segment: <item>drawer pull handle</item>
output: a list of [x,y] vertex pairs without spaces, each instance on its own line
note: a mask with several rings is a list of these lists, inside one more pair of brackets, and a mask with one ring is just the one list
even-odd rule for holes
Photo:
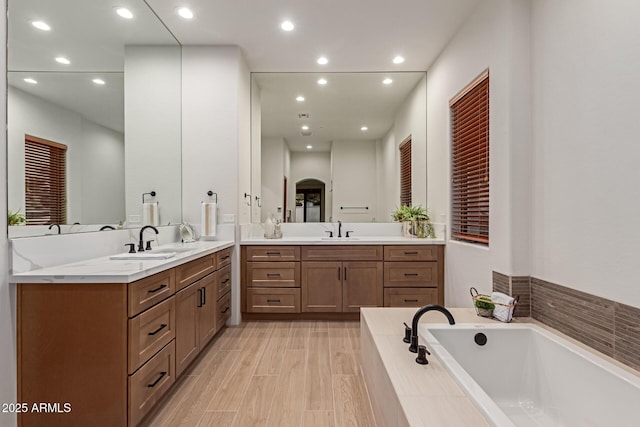
[[417,303],[418,301],[418,299],[404,299],[404,302],[407,303]]
[[167,285],[166,284],[162,284],[157,288],[148,290],[148,293],[154,293],[159,291],[167,287]]
[[418,276],[418,273],[404,273],[404,276],[407,277],[414,277]]
[[220,283],[224,284],[228,283],[230,279],[228,278],[223,281]]
[[197,307],[199,308],[203,306],[203,289],[205,288],[198,288],[198,303]]
[[159,328],[152,332],[149,332],[148,335],[151,336],[155,335],[167,326],[167,324],[161,324]]
[[227,255],[222,257],[221,256],[221,260],[225,260],[230,258],[230,255]]
[[279,256],[280,254],[280,252],[266,252],[267,256]]
[[267,302],[270,303],[279,303],[282,301],[279,299],[267,299]]
[[418,252],[416,251],[406,251],[405,250],[404,255],[418,255]]
[[161,372],[159,377],[152,383],[147,385],[147,387],[151,388],[155,387],[158,383],[167,373],[168,372],[164,371],[162,372]]
[[221,313],[223,314],[229,311],[229,307],[226,307]]
[[267,277],[280,277],[280,273],[267,273]]

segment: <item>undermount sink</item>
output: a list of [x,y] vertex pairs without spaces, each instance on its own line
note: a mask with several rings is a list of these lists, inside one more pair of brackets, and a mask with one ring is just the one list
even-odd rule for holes
[[322,237],[321,240],[332,241],[348,241],[359,240],[359,238],[357,237]]
[[159,253],[182,253],[191,251],[195,249],[196,248],[182,247],[166,247],[162,248],[152,249],[151,253],[152,252]]
[[176,255],[176,251],[143,251],[145,252],[129,253],[123,253],[115,255],[110,256],[110,260],[158,260],[171,258]]

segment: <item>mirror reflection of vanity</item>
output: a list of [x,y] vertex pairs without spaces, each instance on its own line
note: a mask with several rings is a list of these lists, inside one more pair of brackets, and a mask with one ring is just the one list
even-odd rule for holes
[[400,144],[411,138],[411,184],[412,204],[426,206],[426,74],[422,72],[384,73],[252,73],[252,222],[263,222],[271,215],[288,222],[391,222],[391,212],[400,205]]
[[[142,194],[155,190],[160,213],[159,225],[175,224],[181,222],[181,106],[181,46],[142,0],[126,1],[133,16],[130,20],[120,16],[113,4],[99,0],[58,0],[54,2],[31,0],[8,0],[8,210],[25,214],[28,206],[45,205],[45,195],[60,194],[59,200],[52,201],[63,210],[62,220],[48,221],[45,214],[31,225],[27,214],[27,226],[9,226],[9,238],[54,233],[49,228],[50,223],[59,223],[63,232],[97,231],[104,225],[138,227],[142,225]],[[44,146],[62,147],[64,158],[61,174],[65,182],[62,191],[38,175],[40,170],[50,169],[36,152],[25,155],[25,141],[30,138]],[[26,188],[25,165],[41,180],[35,190]],[[38,28],[33,24],[39,20],[47,24],[49,29]]]

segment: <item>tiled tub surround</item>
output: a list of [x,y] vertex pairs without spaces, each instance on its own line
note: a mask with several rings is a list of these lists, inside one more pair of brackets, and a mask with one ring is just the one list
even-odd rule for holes
[[[607,361],[603,358],[576,345],[546,329],[530,323],[494,324],[458,324],[452,327],[444,325],[422,326],[420,333],[439,360],[444,364],[493,425],[504,426],[608,425],[629,426],[637,424],[636,402],[640,401],[640,377]],[[484,345],[476,345],[475,338],[479,333],[487,337]]]
[[[529,310],[531,317],[635,369],[640,371],[640,309],[536,278],[527,276],[511,277],[495,272],[493,272],[493,290],[521,296],[520,311],[516,310],[516,316],[524,318]],[[522,296],[530,294],[530,310],[527,304],[527,299]]]

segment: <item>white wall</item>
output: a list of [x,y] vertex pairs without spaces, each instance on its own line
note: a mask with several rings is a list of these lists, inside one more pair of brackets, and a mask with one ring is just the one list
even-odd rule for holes
[[[257,83],[252,78],[251,87],[251,164],[249,165],[251,172],[251,191],[252,197],[251,218],[251,222],[257,223],[261,221],[261,208],[262,200],[261,175],[262,171],[261,152],[261,90]],[[259,204],[255,197],[260,197]]]
[[529,2],[525,0],[489,0],[482,2],[447,46],[427,73],[427,183],[428,205],[436,222],[450,217],[450,133],[449,100],[486,69],[490,70],[490,243],[489,248],[452,241],[447,241],[445,283],[446,304],[450,306],[470,306],[469,287],[474,286],[481,292],[490,292],[493,270],[508,274],[528,274],[530,215],[529,202],[530,182],[529,178],[530,164],[528,158],[530,131],[530,85],[528,68],[530,63]]
[[287,209],[292,209],[292,216],[295,211],[295,195],[296,183],[308,179],[315,179],[325,183],[325,221],[328,222],[332,214],[331,170],[331,156],[330,152],[291,152],[291,163],[289,181],[291,185],[293,193],[292,197],[288,198],[288,204]]
[[[244,59],[240,55],[238,66],[238,119],[239,123],[238,148],[238,180],[239,192],[251,194],[252,201],[251,205],[256,203],[254,194],[252,194],[252,185],[251,154],[252,144],[251,140],[252,124],[251,118],[252,114],[251,97],[251,75]],[[242,200],[238,200],[238,224],[247,224],[251,223],[251,206]]]
[[66,109],[13,87],[8,88],[8,154],[9,158],[8,171],[9,180],[8,197],[8,205],[11,210],[25,212],[24,149],[24,139],[26,134],[58,142],[67,145],[67,194],[68,202],[67,223],[79,222],[85,224],[116,223],[125,219],[124,198],[124,138],[122,134],[89,121],[76,112]]
[[[6,232],[0,232],[0,269],[1,273],[0,280],[0,342],[4,345],[0,345],[0,402],[16,402],[16,337],[15,314],[15,286],[8,285],[8,241]],[[7,184],[6,180],[7,172],[7,137],[5,132],[0,132],[0,143],[4,148],[0,150],[0,179],[3,183],[0,187],[0,209],[3,213],[7,208]],[[18,423],[15,414],[0,412],[0,426],[13,427]],[[6,19],[1,19],[0,24],[0,45],[6,46]],[[0,79],[6,82],[6,55],[0,55]],[[0,116],[6,125],[6,103],[0,103]],[[5,215],[0,215],[0,227],[3,231],[7,227]],[[4,99],[7,95],[7,86],[3,84],[0,88],[0,96]],[[6,0],[0,0],[0,8],[6,11]]]
[[397,139],[393,127],[382,139],[377,141],[376,146],[377,172],[377,184],[378,216],[375,221],[382,222],[392,221],[391,213],[400,205],[400,159]]
[[126,214],[131,225],[135,224],[134,219],[141,219],[142,211],[142,194],[154,190],[157,194],[155,201],[159,202],[160,224],[181,223],[181,83],[180,46],[125,46],[125,152]]
[[[378,217],[377,212],[376,141],[332,141],[331,158],[333,193],[332,197],[333,209],[332,217],[333,221],[340,220],[344,222],[369,222]],[[339,209],[343,207],[369,207],[368,211],[363,209]]]
[[532,3],[533,101],[534,126],[533,139],[533,238],[532,275],[547,280],[640,308],[640,293],[638,289],[638,261],[640,257],[640,175],[638,171],[640,122],[637,101],[640,96],[638,77],[640,73],[640,2],[628,0],[599,1],[595,0],[539,0]]
[[261,163],[267,167],[262,168],[261,173],[261,217],[260,222],[264,222],[272,214],[276,214],[277,208],[283,205],[284,178],[286,175],[286,154],[289,150],[286,141],[282,138],[263,138],[261,146]]

